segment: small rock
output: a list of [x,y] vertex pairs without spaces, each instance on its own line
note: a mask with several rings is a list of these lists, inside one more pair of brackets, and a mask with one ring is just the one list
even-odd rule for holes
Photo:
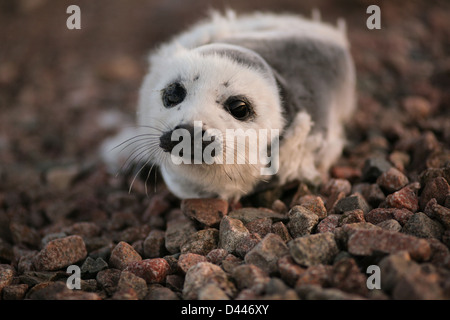
[[345,198],[346,196],[344,192],[337,192],[332,194],[328,197],[328,198],[326,202],[326,207],[328,215],[335,214],[335,212],[336,204],[341,200]]
[[356,223],[365,221],[364,216],[364,212],[360,209],[354,209],[356,210],[348,211],[344,212],[339,218],[338,222],[338,226],[341,226],[345,224]]
[[425,214],[426,214],[431,218],[437,219],[443,225],[445,229],[450,229],[450,208],[445,207],[438,204],[435,198],[432,198],[427,204],[424,210]]
[[450,193],[450,187],[446,180],[442,177],[437,177],[428,182],[425,186],[420,196],[420,208],[424,209],[427,203],[434,197],[439,205],[445,205],[446,196]]
[[198,299],[199,293],[201,290],[209,284],[213,284],[222,290],[226,295],[230,297],[234,296],[236,289],[234,285],[228,278],[225,272],[218,266],[208,262],[202,262],[197,264],[193,267],[189,269],[186,275],[182,294],[184,299],[189,300],[193,300]]
[[410,156],[406,153],[401,151],[395,150],[389,156],[389,160],[398,170],[403,171],[405,170],[410,163]]
[[380,272],[383,276],[381,278],[381,287],[385,292],[390,292],[400,280],[403,277],[407,274],[417,272],[419,269],[419,265],[411,259],[409,254],[405,251],[399,251],[399,252],[391,254],[385,257],[379,262]]
[[305,270],[305,269],[301,267],[297,264],[294,261],[291,256],[287,255],[288,256],[281,257],[278,261],[277,263],[281,278],[288,284],[293,287],[294,287],[299,277]]
[[345,292],[357,294],[362,296],[366,296],[368,292],[367,284],[366,283],[367,277],[361,273],[358,266],[353,258],[344,258],[335,263],[332,268],[331,277],[330,281],[332,286],[341,290]]
[[375,229],[364,229],[354,230],[350,235],[348,239],[347,246],[349,252],[355,255],[370,256],[376,252],[389,253],[394,253],[405,250],[409,253],[412,258],[416,260],[428,260],[431,253],[431,248],[427,241],[413,236],[391,231],[387,231],[380,228]]
[[341,215],[336,214],[332,214],[330,215],[329,215],[324,219],[320,221],[317,227],[317,232],[320,233],[333,232],[338,225]]
[[299,265],[308,267],[319,264],[328,264],[332,262],[335,256],[339,251],[333,233],[320,233],[294,239],[288,243],[290,253],[293,258]]
[[315,214],[321,219],[325,218],[327,215],[327,211],[324,204],[323,200],[320,197],[312,195],[305,195],[299,199],[298,204],[306,208]]
[[165,245],[167,250],[172,254],[180,252],[180,247],[186,242],[190,235],[191,235],[197,231],[192,221],[184,217],[168,221],[167,226],[165,233]]
[[170,269],[169,263],[165,259],[161,258],[155,258],[153,259],[148,259],[137,261],[130,262],[124,270],[132,273],[139,277],[143,278],[147,283],[162,283],[165,279]]
[[185,215],[189,218],[198,222],[202,225],[211,227],[218,226],[222,218],[228,213],[228,209],[229,205],[227,201],[222,199],[184,199],[181,203],[181,209]]
[[332,272],[332,266],[328,265],[321,264],[317,264],[309,267],[302,273],[300,275],[295,285],[296,289],[306,285],[312,285],[329,286],[331,280]]
[[302,236],[311,234],[313,228],[317,225],[319,221],[319,217],[315,214],[306,208],[302,206],[297,205],[292,208],[288,213],[289,221],[286,226],[293,238],[301,237]]
[[445,299],[441,288],[439,284],[439,279],[438,275],[434,273],[430,274],[426,273],[421,270],[416,271],[418,272],[407,273],[397,282],[393,290],[392,295],[393,299],[400,300],[438,300]]
[[116,246],[111,253],[109,263],[111,266],[120,270],[124,270],[131,262],[140,261],[142,260],[142,258],[131,245],[121,240]]
[[279,213],[284,215],[287,214],[288,210],[288,209],[285,203],[282,201],[278,199],[274,201],[271,208],[272,208],[272,210]]
[[402,228],[402,227],[399,222],[393,219],[387,219],[389,220],[385,220],[375,225],[385,230],[387,230],[399,232]]
[[179,300],[179,298],[177,294],[168,288],[163,286],[159,284],[153,284],[148,286],[148,293],[145,298],[145,300]]
[[166,211],[170,209],[171,206],[169,202],[165,199],[164,194],[154,194],[150,200],[148,205],[142,217],[143,221],[147,222],[152,220],[153,216],[154,217],[162,216]]
[[228,255],[228,251],[224,250],[226,249],[217,248],[219,249],[214,249],[209,252],[206,256],[208,262],[210,262],[214,264],[220,264],[223,259]]
[[360,194],[356,193],[340,200],[336,205],[335,208],[335,213],[337,214],[341,214],[348,211],[352,211],[353,210],[358,209],[362,210],[365,214],[370,211],[370,207],[365,200]]
[[152,230],[145,239],[143,245],[143,249],[144,257],[149,258],[154,258],[163,256],[166,250],[165,243],[165,232],[160,230]]
[[251,233],[255,233],[259,235],[262,238],[270,232],[271,232],[272,222],[273,221],[269,218],[263,218],[259,219],[256,219],[246,224],[245,225],[245,226],[248,230]]
[[388,161],[382,158],[378,157],[374,158],[370,158],[365,161],[362,171],[362,180],[365,181],[371,182],[375,182],[378,177],[384,172],[388,171],[392,166]]
[[368,203],[370,205],[373,207],[378,207],[380,203],[381,203],[385,200],[386,196],[385,195],[378,184],[366,184],[362,187],[361,194]]
[[205,255],[212,250],[217,248],[219,239],[219,230],[212,228],[208,229],[204,229],[190,235],[186,241],[181,247],[181,253],[194,253],[202,255]]
[[241,220],[245,224],[251,221],[256,219],[267,218],[271,218],[273,222],[280,221],[287,221],[287,216],[266,208],[254,208],[248,207],[250,208],[243,208],[231,211],[228,215],[231,218]]
[[195,265],[200,262],[207,262],[207,258],[205,256],[193,253],[184,253],[186,254],[181,254],[178,260],[178,265],[180,269],[183,273],[187,273],[189,269]]
[[441,239],[444,229],[441,224],[428,217],[428,216],[421,212],[417,212],[412,216],[404,226],[402,230],[403,233],[412,235],[421,238],[434,238]]
[[98,273],[98,272],[107,268],[108,264],[101,258],[94,259],[90,257],[87,257],[81,267],[81,273],[83,274],[94,275]]
[[365,215],[365,220],[373,224],[377,224],[384,221],[388,220],[393,219],[397,220],[403,226],[413,214],[412,212],[406,209],[388,208],[375,208]]
[[63,232],[68,235],[78,235],[84,238],[89,238],[94,237],[99,235],[101,231],[100,227],[96,224],[92,222],[77,222],[79,223],[75,223],[69,227],[63,228]]
[[13,267],[9,265],[5,264],[0,264],[0,296],[1,296],[3,288],[10,285],[12,283],[15,273],[15,271]]
[[4,287],[1,291],[3,300],[23,300],[29,287],[27,284],[14,284]]
[[10,230],[13,240],[15,244],[23,244],[31,246],[33,248],[38,248],[38,247],[40,243],[40,237],[37,231],[34,229],[26,225],[13,222],[10,225]]
[[232,276],[234,278],[238,288],[241,290],[245,288],[252,288],[253,286],[266,284],[270,279],[267,273],[255,265],[249,264],[245,264],[235,268],[233,271]]
[[87,251],[83,240],[80,236],[75,235],[53,240],[47,243],[47,245],[35,256],[34,265],[37,270],[55,270],[63,268],[76,263],[87,256]]
[[349,195],[351,191],[351,184],[348,180],[342,179],[330,179],[326,184],[322,186],[321,192],[326,196],[330,196],[333,194],[343,192],[345,196],[346,195]]
[[219,231],[219,247],[224,249],[231,253],[235,252],[236,249],[240,242],[250,234],[242,221],[237,219],[233,218],[229,215],[230,216],[225,216],[222,220],[220,224]]
[[252,233],[243,237],[239,242],[235,250],[236,255],[240,257],[245,257],[245,255],[257,245],[261,240],[261,238],[258,233],[252,234],[254,233]]
[[273,233],[281,237],[282,240],[286,243],[291,240],[292,240],[292,238],[286,226],[283,222],[279,221],[275,223],[273,223],[271,229],[271,233]]
[[170,274],[166,276],[166,284],[165,282],[166,287],[176,292],[181,292],[183,288],[184,281],[184,277],[185,275],[174,274]]
[[408,184],[409,182],[408,178],[400,171],[393,167],[388,170],[389,171],[384,172],[379,176],[377,180],[377,184],[383,188],[386,192],[391,193],[399,190]]
[[198,295],[198,300],[202,301],[207,300],[216,300],[214,301],[223,300],[230,300],[230,299],[227,295],[217,284],[213,283],[209,283],[204,287],[199,290]]
[[116,290],[119,279],[120,279],[121,271],[117,269],[106,269],[97,273],[96,279],[99,285],[105,290],[108,295],[113,295]]
[[391,194],[386,197],[386,202],[389,207],[396,208],[404,208],[409,210],[415,213],[419,208],[419,200],[417,196],[417,191],[420,187],[418,183],[414,183],[404,187],[398,191]]
[[228,254],[222,261],[222,267],[225,272],[230,273],[234,270],[234,268],[242,264],[243,264],[243,260],[232,254]]
[[247,264],[253,264],[260,268],[269,274],[273,273],[277,271],[277,260],[281,257],[289,253],[288,247],[280,237],[272,233],[269,233],[251,250],[246,254],[244,259]]
[[117,291],[124,291],[130,288],[134,290],[136,292],[137,296],[138,299],[142,299],[146,296],[147,292],[147,286],[146,282],[143,278],[139,277],[134,274],[130,272],[124,271],[122,271],[119,278],[117,286]]

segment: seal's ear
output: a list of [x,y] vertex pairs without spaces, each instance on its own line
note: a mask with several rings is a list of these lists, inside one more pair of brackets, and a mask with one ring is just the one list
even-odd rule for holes
[[202,54],[207,55],[213,55],[224,56],[238,63],[248,67],[252,69],[257,70],[268,77],[275,85],[275,79],[273,74],[272,69],[262,57],[257,53],[249,49],[236,45],[229,44],[225,43],[214,43],[212,44],[204,45],[196,49]]

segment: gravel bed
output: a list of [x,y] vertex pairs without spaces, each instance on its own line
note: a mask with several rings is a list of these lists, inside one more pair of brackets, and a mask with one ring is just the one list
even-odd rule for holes
[[[86,11],[85,26],[78,34],[57,27],[65,4],[41,1],[34,7],[27,1],[10,1],[0,6],[0,27],[11,32],[0,35],[0,43],[9,44],[0,51],[0,163],[0,299],[150,300],[339,299],[450,299],[450,62],[447,55],[450,44],[450,4],[421,2],[383,5],[383,28],[376,32],[365,28],[365,7],[350,1],[347,12],[342,12],[338,2],[323,2],[324,18],[346,17],[354,57],[358,72],[358,108],[348,129],[349,143],[339,161],[331,168],[329,178],[318,187],[295,182],[243,198],[237,205],[218,199],[176,199],[166,188],[157,172],[146,181],[147,172],[134,181],[136,170],[130,169],[115,176],[108,173],[96,156],[99,143],[116,130],[118,122],[132,118],[138,86],[145,71],[145,54],[149,48],[198,18],[201,1],[194,1],[190,8],[166,8],[154,1],[137,1],[136,8],[127,11],[125,2],[113,1],[106,13],[100,4],[80,1],[82,9]],[[79,266],[81,290],[70,289],[65,285],[72,275],[67,268],[72,265]],[[369,266],[380,267],[380,289],[371,289]],[[180,17],[178,24],[158,33],[154,29],[172,15]],[[282,5],[297,12],[310,13],[309,8],[294,1],[282,1]],[[107,19],[110,12],[123,12],[114,23],[124,27],[118,31]],[[244,4],[234,3],[238,9],[249,11],[256,0]],[[280,2],[269,2],[260,9],[277,10]],[[94,21],[88,16],[88,11],[99,17]]]

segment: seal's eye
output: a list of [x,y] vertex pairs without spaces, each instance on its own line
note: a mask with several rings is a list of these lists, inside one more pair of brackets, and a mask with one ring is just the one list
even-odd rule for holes
[[251,113],[251,109],[248,103],[242,100],[238,99],[232,99],[232,100],[226,102],[226,108],[228,111],[235,119],[240,120],[245,120],[250,117]]
[[176,82],[171,84],[164,89],[163,88],[162,95],[162,99],[163,103],[166,108],[172,107],[180,103],[185,99],[186,95],[186,91],[185,89],[180,83]]

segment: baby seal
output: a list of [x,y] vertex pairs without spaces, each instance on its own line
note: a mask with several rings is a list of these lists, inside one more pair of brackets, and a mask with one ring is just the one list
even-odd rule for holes
[[[137,116],[138,129],[126,131],[115,140],[127,137],[128,146],[135,144],[133,160],[144,165],[158,166],[168,188],[179,198],[194,198],[217,197],[233,201],[253,192],[260,186],[268,182],[280,184],[295,180],[302,180],[318,184],[341,153],[345,142],[344,125],[351,115],[355,104],[355,73],[345,29],[295,15],[260,13],[238,16],[230,10],[224,14],[214,13],[206,20],[194,26],[156,49],[149,57],[149,71],[144,80],[140,93]],[[118,159],[117,152],[104,155],[110,164]],[[232,143],[228,134],[230,130],[235,134]],[[210,155],[208,162],[200,156]],[[244,143],[243,149],[237,148]]]

